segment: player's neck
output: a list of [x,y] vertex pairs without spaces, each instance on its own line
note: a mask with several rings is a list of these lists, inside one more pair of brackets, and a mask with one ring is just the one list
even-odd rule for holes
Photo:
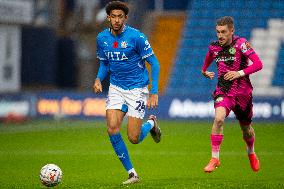
[[112,35],[117,36],[121,34],[125,29],[125,25],[123,25],[120,30],[116,31],[111,28],[111,31]]
[[222,46],[225,47],[231,45],[231,44],[233,41],[233,36],[227,43]]
[[232,36],[226,45],[227,46],[232,44],[234,36],[232,34]]

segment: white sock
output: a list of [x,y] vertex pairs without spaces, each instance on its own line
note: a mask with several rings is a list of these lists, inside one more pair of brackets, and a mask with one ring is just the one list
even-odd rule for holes
[[219,152],[213,152],[212,150],[212,157],[218,159],[219,159]]
[[151,120],[146,121],[151,124],[151,130],[154,126],[154,122],[155,121]]
[[133,168],[129,170],[128,169],[128,174],[133,173],[134,173],[135,176],[137,176],[137,174],[134,168]]
[[256,153],[254,151],[254,147],[251,148],[247,147],[247,153],[250,154]]

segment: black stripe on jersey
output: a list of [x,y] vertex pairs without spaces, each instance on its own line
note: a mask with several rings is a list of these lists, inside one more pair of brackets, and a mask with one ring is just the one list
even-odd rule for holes
[[233,81],[227,80],[224,79],[224,76],[220,76],[218,79],[218,81],[217,86],[220,87],[220,90],[225,93],[229,93],[228,92],[230,89],[233,83]]

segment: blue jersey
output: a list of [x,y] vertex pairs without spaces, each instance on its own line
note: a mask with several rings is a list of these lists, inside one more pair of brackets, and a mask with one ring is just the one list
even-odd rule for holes
[[108,65],[110,76],[110,83],[123,89],[128,89],[139,88],[144,87],[149,84],[148,72],[145,65],[145,59],[155,54],[154,53],[145,35],[139,31],[126,25],[121,34],[116,36],[111,33],[110,29],[106,29],[100,33],[97,38],[97,55],[98,59]]

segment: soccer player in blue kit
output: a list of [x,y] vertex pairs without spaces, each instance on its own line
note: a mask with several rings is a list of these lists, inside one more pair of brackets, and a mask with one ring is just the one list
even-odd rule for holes
[[[150,115],[147,122],[143,122],[146,106],[150,109],[158,107],[158,91],[159,67],[159,63],[145,35],[139,31],[131,27],[126,25],[129,9],[125,3],[118,1],[112,1],[106,5],[107,18],[110,23],[110,27],[97,35],[97,56],[100,61],[100,67],[93,88],[96,93],[102,92],[102,88],[101,81],[105,79],[109,72],[110,75],[110,83],[108,95],[106,102],[106,108],[107,130],[112,145],[116,154],[130,177],[122,184],[129,184],[139,182],[139,178],[131,162],[127,148],[120,133],[120,128],[126,112],[128,116],[127,131],[128,138],[131,143],[136,144],[142,142],[149,132],[156,143],[159,143],[161,139],[161,131],[158,126],[156,116]],[[149,95],[148,87],[149,81],[148,72],[145,66],[146,61],[150,64],[151,68],[152,87]]]

